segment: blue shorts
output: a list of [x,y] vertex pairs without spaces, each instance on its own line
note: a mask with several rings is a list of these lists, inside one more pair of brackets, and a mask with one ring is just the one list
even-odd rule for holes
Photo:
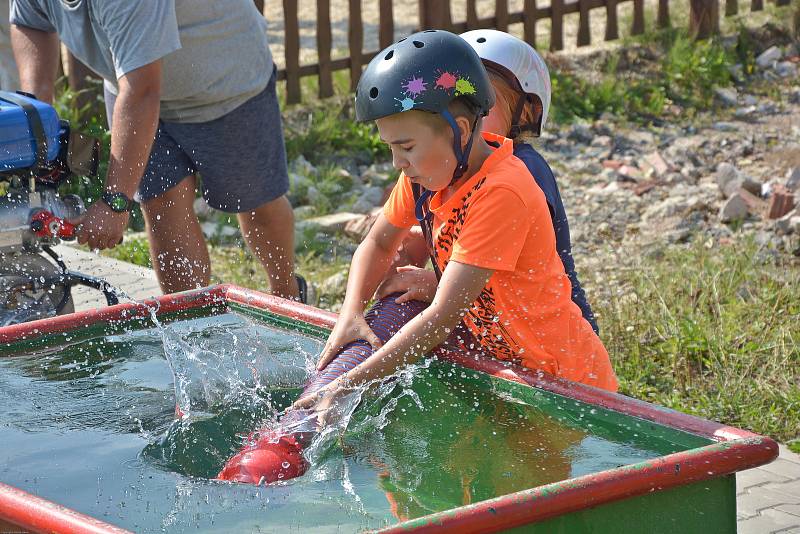
[[[135,199],[140,202],[158,197],[190,175],[200,176],[203,196],[210,206],[225,212],[236,213],[251,211],[265,203],[280,197],[288,192],[289,184],[281,117],[276,92],[276,76],[274,72],[267,87],[260,93],[222,117],[205,123],[181,123],[160,121],[147,166]],[[115,96],[106,90],[106,106],[110,125]]]

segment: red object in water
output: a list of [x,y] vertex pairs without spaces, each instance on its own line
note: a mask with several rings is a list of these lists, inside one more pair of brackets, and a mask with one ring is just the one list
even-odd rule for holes
[[273,433],[268,432],[261,435],[255,443],[244,448],[229,460],[218,475],[217,479],[235,482],[256,484],[269,483],[295,478],[305,473],[308,468],[308,464],[302,454],[303,447],[292,434],[278,437]]
[[46,238],[51,238],[56,237],[67,240],[74,239],[76,235],[76,227],[72,224],[60,218],[56,217],[50,212],[45,210],[41,210],[34,214],[31,219],[30,226],[31,230],[37,237]]

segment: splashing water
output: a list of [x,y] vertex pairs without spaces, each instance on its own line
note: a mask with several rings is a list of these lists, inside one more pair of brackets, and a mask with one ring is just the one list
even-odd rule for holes
[[[587,430],[600,414],[581,411],[571,403],[541,395],[535,407],[463,369],[431,360],[398,372],[391,380],[375,383],[346,397],[337,409],[341,417],[320,432],[305,453],[312,466],[305,476],[266,487],[219,483],[208,480],[241,445],[250,431],[277,419],[298,394],[322,342],[296,334],[268,328],[237,315],[226,315],[158,325],[155,329],[90,340],[42,354],[0,359],[0,426],[4,432],[5,457],[3,481],[138,532],[281,531],[305,529],[352,531],[368,529],[545,483],[673,452],[685,446],[680,440],[647,437],[643,429],[617,429],[599,423]],[[186,417],[173,419],[176,394]]]

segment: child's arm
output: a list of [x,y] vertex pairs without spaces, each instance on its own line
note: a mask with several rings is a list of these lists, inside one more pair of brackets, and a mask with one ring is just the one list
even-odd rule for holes
[[[490,269],[480,268],[451,261],[444,272],[431,306],[410,321],[393,337],[364,362],[319,391],[317,395],[310,395],[294,403],[296,408],[310,407],[327,394],[334,395],[345,387],[357,386],[370,380],[392,374],[402,365],[412,363],[435,347],[443,342],[478,297],[494,271]],[[323,411],[331,401],[326,399],[319,407]]]
[[317,369],[323,369],[338,353],[343,346],[356,339],[365,339],[376,349],[382,344],[364,320],[364,308],[372,298],[375,291],[385,274],[400,244],[408,232],[408,228],[398,228],[390,223],[381,212],[367,236],[357,249],[351,262],[344,302],[340,311],[339,318],[322,351]]

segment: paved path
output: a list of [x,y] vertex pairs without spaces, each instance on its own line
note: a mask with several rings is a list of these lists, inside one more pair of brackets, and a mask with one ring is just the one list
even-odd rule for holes
[[738,534],[792,533],[800,534],[800,456],[790,451],[786,447],[781,445],[779,458],[770,464],[743,472],[737,475]]
[[[124,291],[136,300],[162,294],[152,269],[145,268],[89,252],[64,244],[54,248],[62,257],[69,269],[105,279],[112,285]],[[105,297],[99,291],[81,286],[76,286],[73,290],[73,297],[76,311],[85,310],[106,305]]]
[[[739,534],[790,533],[800,534],[800,456],[781,446],[779,459],[765,466],[737,474],[737,501]],[[161,294],[160,290],[152,270],[104,257],[64,245],[57,248],[70,269],[105,278],[113,285],[122,289],[136,299],[140,299]],[[73,292],[77,310],[83,310],[104,305],[105,301],[99,292],[85,288],[76,288]]]

